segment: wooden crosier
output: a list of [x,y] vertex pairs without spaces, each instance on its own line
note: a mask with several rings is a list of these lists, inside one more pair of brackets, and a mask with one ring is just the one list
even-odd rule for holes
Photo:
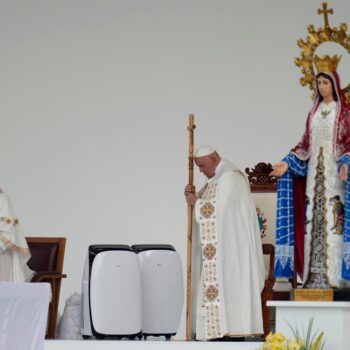
[[[186,310],[186,340],[191,340],[191,290],[192,254],[192,233],[193,225],[192,227],[193,219],[193,206],[188,204],[188,220],[187,243],[187,287]],[[189,137],[189,144],[188,167],[188,184],[193,186],[194,168],[193,160],[194,158],[194,131],[195,127],[194,120],[194,115],[190,113],[189,118],[189,123],[188,127]]]

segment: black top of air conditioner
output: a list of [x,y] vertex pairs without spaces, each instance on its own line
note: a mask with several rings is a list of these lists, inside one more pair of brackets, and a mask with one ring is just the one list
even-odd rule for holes
[[90,245],[89,247],[89,251],[94,253],[96,254],[103,251],[117,250],[128,251],[133,251],[130,246],[126,245],[118,245],[100,244],[96,244],[94,245]]
[[137,253],[150,250],[166,250],[175,251],[175,249],[172,245],[160,244],[135,244],[137,245],[132,245],[131,248]]

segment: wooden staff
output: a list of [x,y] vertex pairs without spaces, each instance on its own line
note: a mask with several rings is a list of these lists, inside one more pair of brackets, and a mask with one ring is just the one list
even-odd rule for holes
[[[187,288],[186,311],[186,340],[191,340],[191,282],[192,244],[192,236],[193,210],[193,206],[188,204],[188,223],[187,246]],[[193,171],[194,167],[193,163],[194,157],[194,131],[195,127],[194,120],[194,115],[190,113],[189,118],[189,124],[188,128],[189,136],[189,148],[188,165],[189,175],[188,180],[188,184],[192,186],[193,184]]]

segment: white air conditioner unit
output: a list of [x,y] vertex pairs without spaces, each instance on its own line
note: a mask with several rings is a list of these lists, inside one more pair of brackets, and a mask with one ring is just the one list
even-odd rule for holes
[[142,275],[142,333],[146,339],[149,336],[164,336],[168,339],[177,333],[180,321],[183,306],[184,296],[182,267],[181,260],[178,254],[171,245],[133,245],[132,247],[138,254],[140,262]]
[[119,338],[127,337],[134,340],[136,336],[141,337],[142,315],[141,272],[138,256],[128,245],[91,245],[89,247],[84,269],[82,285],[82,300],[81,304],[82,308],[82,324],[81,331],[84,338],[94,336],[99,339],[109,336]]

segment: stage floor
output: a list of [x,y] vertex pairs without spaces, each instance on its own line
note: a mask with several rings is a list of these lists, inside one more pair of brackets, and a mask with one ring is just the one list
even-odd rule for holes
[[93,340],[45,340],[45,350],[114,350],[118,349],[133,350],[175,350],[179,349],[192,350],[218,349],[243,350],[255,350],[263,343],[255,342],[200,342],[195,341],[191,342],[181,341],[122,341],[100,340],[99,341]]

